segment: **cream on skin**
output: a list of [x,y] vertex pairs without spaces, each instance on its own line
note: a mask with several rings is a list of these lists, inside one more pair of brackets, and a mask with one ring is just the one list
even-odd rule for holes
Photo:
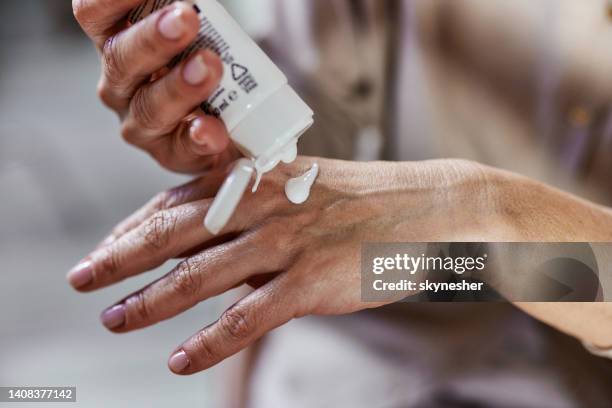
[[[222,185],[204,220],[204,225],[207,230],[215,235],[219,234],[227,224],[238,205],[243,193],[251,181],[254,173],[256,173],[256,181],[253,188],[253,192],[256,191],[261,179],[263,171],[257,168],[257,164],[253,161],[248,159],[241,159],[236,164],[230,175]],[[289,201],[298,205],[305,203],[309,198],[311,189],[319,174],[319,167],[318,163],[314,163],[310,170],[300,176],[288,180],[285,186],[285,193]],[[297,157],[297,147],[287,149],[279,160],[288,163],[295,161]],[[230,206],[224,204],[229,202],[235,204]]]
[[254,167],[256,174],[256,180],[253,186],[252,191],[254,193],[256,192],[261,182],[263,175],[264,174],[272,170],[281,162],[287,164],[291,164],[296,160],[298,155],[297,140],[293,141],[295,142],[290,142],[285,149],[280,152],[276,156],[269,160],[265,164],[261,164],[259,160],[254,160]]
[[303,175],[288,180],[285,186],[285,193],[289,201],[296,205],[300,205],[306,202],[310,195],[311,189],[319,174],[319,167],[318,163],[314,163],[312,167]]
[[[206,229],[210,232],[215,235],[219,234],[229,221],[237,206],[243,191],[245,191],[251,181],[255,168],[251,160],[247,159],[241,159],[235,165],[231,173],[222,186],[217,195],[217,198],[212,204],[205,218],[204,223]],[[232,205],[225,205],[226,201],[234,204]]]

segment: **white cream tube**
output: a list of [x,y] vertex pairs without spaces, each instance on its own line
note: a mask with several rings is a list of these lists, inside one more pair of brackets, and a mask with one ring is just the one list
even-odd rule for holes
[[[313,124],[313,112],[288,84],[287,78],[219,3],[215,0],[185,0],[194,5],[200,16],[201,26],[197,39],[191,46],[172,61],[171,66],[176,65],[201,49],[211,49],[220,56],[225,68],[221,83],[210,99],[202,104],[202,110],[223,120],[235,145],[245,156],[253,161],[253,167],[260,177],[262,173],[272,170],[281,161],[289,162],[295,159],[298,139]],[[222,189],[215,200],[216,208],[235,208],[248,186],[243,187],[243,183],[233,184],[239,187]],[[135,23],[157,10],[177,0],[150,0],[133,10],[129,17],[130,23]],[[219,233],[219,222],[210,219],[214,216],[210,212],[204,224],[214,233]]]

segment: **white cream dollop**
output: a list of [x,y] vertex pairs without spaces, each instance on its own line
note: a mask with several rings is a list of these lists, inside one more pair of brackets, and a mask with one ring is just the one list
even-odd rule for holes
[[258,160],[254,160],[254,163],[256,175],[256,179],[251,192],[255,193],[259,186],[263,175],[271,171],[281,162],[288,164],[292,163],[296,160],[298,155],[297,139],[288,144],[286,148],[278,153],[269,160],[262,163]]
[[288,180],[285,186],[285,193],[290,202],[299,205],[305,203],[309,198],[311,189],[319,174],[319,165],[315,162],[310,170],[301,176]]

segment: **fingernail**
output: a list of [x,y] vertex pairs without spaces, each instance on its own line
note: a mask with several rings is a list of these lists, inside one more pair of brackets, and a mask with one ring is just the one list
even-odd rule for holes
[[190,137],[192,141],[201,146],[206,146],[208,143],[207,139],[205,135],[201,130],[204,124],[203,118],[197,118],[192,121],[190,128]]
[[113,329],[117,328],[121,326],[125,323],[125,305],[117,305],[108,309],[102,313],[101,318],[103,325],[109,329]]
[[180,350],[170,357],[168,364],[169,368],[175,373],[179,374],[189,366],[190,362],[188,357],[184,351]]
[[92,268],[92,264],[90,261],[86,261],[80,263],[69,272],[67,276],[67,279],[71,285],[75,288],[80,288],[87,285],[92,282],[93,278]]
[[205,80],[208,75],[209,70],[205,63],[204,59],[201,55],[197,55],[189,61],[186,65],[183,71],[183,75],[186,82],[194,86],[201,84]]
[[158,29],[162,36],[169,40],[177,40],[182,37],[185,32],[185,25],[183,19],[183,10],[178,8],[174,10],[168,12],[163,15],[159,21],[158,25]]

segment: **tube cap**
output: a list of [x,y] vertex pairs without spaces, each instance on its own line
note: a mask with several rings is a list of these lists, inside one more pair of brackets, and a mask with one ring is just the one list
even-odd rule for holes
[[272,170],[281,161],[295,160],[297,139],[313,124],[313,112],[289,85],[285,85],[252,110],[230,131],[232,139],[238,148],[248,157],[253,160],[245,159],[239,160],[219,191],[204,221],[205,226],[209,232],[216,235],[220,233],[232,216],[250,183],[253,173],[257,168],[258,176],[254,189],[258,185],[262,173]]
[[254,171],[254,166],[252,160],[246,159],[242,159],[237,161],[232,171],[225,181],[214,200],[204,220],[204,225],[208,231],[214,235],[219,234],[229,221],[251,181]]
[[230,132],[233,140],[237,146],[246,156],[257,160],[263,156],[273,157],[283,151],[290,143],[294,143],[313,123],[313,112],[309,107],[287,83],[251,110]]

